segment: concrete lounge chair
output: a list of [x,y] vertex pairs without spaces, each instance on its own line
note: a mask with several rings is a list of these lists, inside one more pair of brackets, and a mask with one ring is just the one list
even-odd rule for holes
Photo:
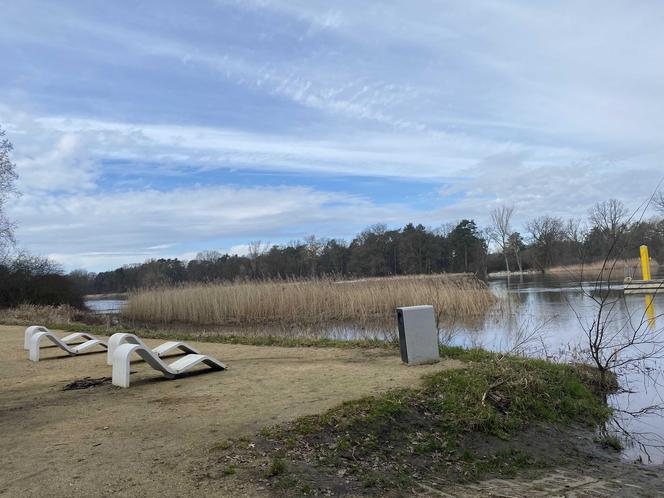
[[[47,332],[52,333],[49,329],[43,326],[30,326],[26,328],[24,336],[24,349],[29,351],[30,347],[30,340],[32,336],[38,332]],[[85,332],[79,333],[73,333],[59,339],[62,341],[62,342],[71,345],[71,343],[76,342],[83,340],[88,340],[97,339],[92,335]]]
[[[108,365],[112,365],[114,352],[121,344],[136,344],[144,346],[147,350],[147,346],[140,338],[133,334],[127,333],[116,333],[111,336],[108,341],[107,362]],[[161,358],[174,350],[179,350],[185,353],[199,354],[199,351],[185,343],[181,341],[168,341],[152,349],[152,352]]]
[[38,362],[40,355],[40,343],[43,338],[47,338],[71,356],[74,356],[98,345],[104,348],[108,348],[105,342],[88,335],[90,339],[80,344],[74,345],[70,345],[66,343],[61,339],[49,331],[40,331],[35,333],[34,333],[30,339],[29,348],[29,359],[34,362]]
[[215,358],[200,354],[189,354],[177,360],[169,365],[162,361],[156,353],[142,344],[134,344],[126,343],[118,346],[115,350],[113,355],[112,370],[112,383],[117,386],[127,388],[130,386],[130,358],[134,353],[138,354],[141,358],[153,368],[162,372],[166,377],[170,379],[174,378],[178,375],[184,373],[200,363],[204,363],[215,370],[225,370],[226,366]]

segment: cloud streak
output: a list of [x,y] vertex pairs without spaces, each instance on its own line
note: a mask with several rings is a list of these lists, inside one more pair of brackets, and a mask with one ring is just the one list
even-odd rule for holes
[[323,192],[308,188],[286,187],[258,188],[200,187],[166,191],[148,190],[93,194],[77,193],[48,197],[26,193],[12,207],[11,214],[20,221],[20,237],[29,241],[32,249],[73,265],[87,264],[99,269],[108,260],[131,262],[139,255],[146,257],[164,254],[181,254],[198,243],[211,248],[227,247],[227,241],[247,241],[261,233],[263,239],[276,241],[301,238],[308,233],[319,230],[331,233],[347,233],[360,228],[367,222],[401,222],[411,210],[405,205],[376,206],[366,199],[341,193]]

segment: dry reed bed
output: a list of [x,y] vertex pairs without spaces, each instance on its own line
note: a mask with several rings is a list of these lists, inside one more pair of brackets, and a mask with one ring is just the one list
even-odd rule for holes
[[406,278],[389,278],[339,282],[332,280],[314,280],[287,282],[266,281],[202,285],[174,288],[146,290],[131,294],[122,314],[127,318],[148,323],[184,323],[202,325],[233,325],[244,326],[273,324],[301,326],[339,322],[366,323],[373,320],[393,318],[396,307],[423,304],[432,304],[439,316],[448,315],[460,316],[485,314],[497,300],[483,282],[467,277],[437,275]]
[[[629,259],[621,259],[604,261],[600,261],[584,264],[578,264],[553,267],[546,270],[546,273],[565,274],[569,274],[575,276],[583,275],[589,278],[596,278],[620,280],[627,276],[639,279],[641,278],[641,262],[639,258],[631,258]],[[651,266],[654,272],[660,265],[656,261],[651,259]]]
[[78,322],[82,322],[92,324],[100,324],[104,322],[105,318],[88,311],[77,309],[68,305],[52,306],[28,304],[23,304],[14,308],[8,308],[0,310],[0,323],[11,324],[38,324],[42,325],[49,324],[69,324]]

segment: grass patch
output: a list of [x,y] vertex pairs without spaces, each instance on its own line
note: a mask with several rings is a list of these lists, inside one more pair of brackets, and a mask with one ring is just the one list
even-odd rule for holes
[[[399,348],[397,342],[374,339],[352,340],[338,340],[323,338],[289,337],[277,335],[212,334],[183,332],[176,330],[156,330],[137,327],[98,325],[75,322],[52,322],[44,321],[40,323],[50,329],[71,332],[89,332],[96,335],[111,335],[115,333],[132,333],[142,338],[153,339],[194,341],[229,344],[260,346],[285,347],[330,347],[347,349],[362,348],[372,349],[377,348],[394,350]],[[25,326],[36,323],[37,320],[0,320],[0,324]]]
[[466,349],[456,346],[439,345],[439,350],[441,357],[447,357],[445,358],[455,359],[466,362],[479,362],[493,360],[495,360],[503,356],[499,353],[492,352],[478,348]]
[[575,366],[515,357],[504,357],[479,350],[462,350],[458,348],[443,348],[443,355],[468,362],[465,368],[445,370],[426,376],[422,388],[393,390],[379,395],[346,402],[320,415],[303,417],[291,423],[262,430],[257,443],[268,452],[278,454],[279,461],[300,470],[315,467],[317,472],[333,477],[340,473],[353,479],[358,489],[374,489],[378,493],[391,488],[405,489],[419,476],[443,476],[455,481],[473,479],[486,475],[511,476],[521,470],[546,466],[548,448],[544,447],[541,455],[528,452],[527,445],[514,445],[514,440],[521,432],[536,426],[583,426],[592,429],[608,420],[612,411],[587,382],[588,372],[583,377]]
[[286,465],[283,459],[278,457],[275,457],[272,462],[269,466],[266,472],[266,477],[274,477],[283,475],[286,471]]
[[224,440],[215,444],[212,448],[213,451],[225,451],[231,448],[232,446],[231,442],[228,440]]
[[102,325],[107,321],[107,316],[99,315],[67,305],[52,306],[44,305],[23,304],[13,308],[5,308],[0,310],[0,323],[10,325],[28,325],[49,323],[54,324],[64,324],[68,325],[76,323],[89,323],[97,325]]
[[603,433],[598,437],[597,442],[601,444],[603,447],[611,449],[619,452],[623,450],[624,446],[620,438],[614,434]]

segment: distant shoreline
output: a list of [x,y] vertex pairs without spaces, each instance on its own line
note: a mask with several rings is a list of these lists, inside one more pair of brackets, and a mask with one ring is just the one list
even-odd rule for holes
[[86,300],[105,300],[109,299],[114,300],[124,300],[128,299],[128,293],[118,293],[96,294],[89,294],[82,296]]
[[541,274],[541,272],[536,270],[525,270],[523,271],[508,271],[510,272],[504,271],[492,272],[487,275],[489,279],[493,278],[497,278],[511,276],[517,276],[528,275]]

